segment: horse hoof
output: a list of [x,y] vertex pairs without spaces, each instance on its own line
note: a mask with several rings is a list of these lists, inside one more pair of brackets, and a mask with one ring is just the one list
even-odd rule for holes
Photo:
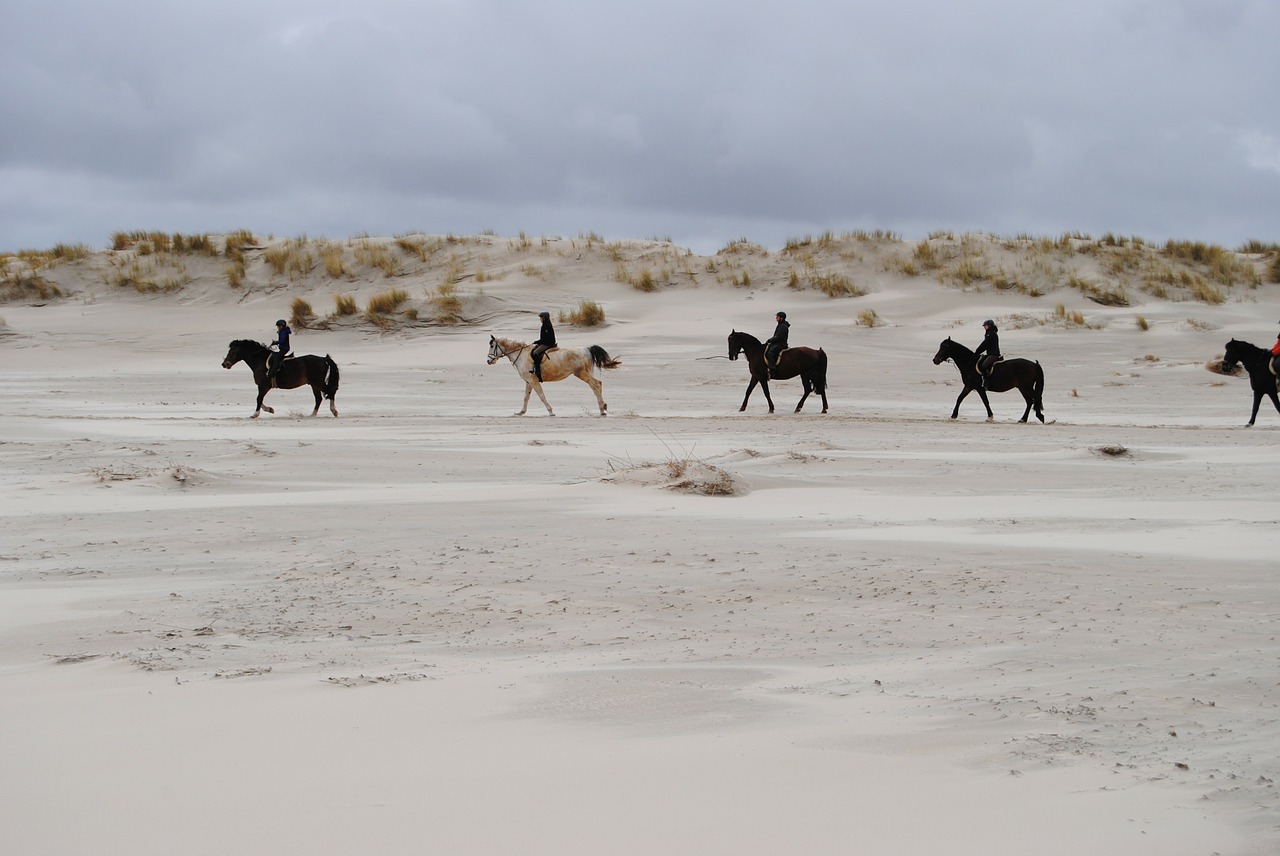
[[259,412],[256,412],[252,414],[250,418],[255,419],[256,419],[260,416]]

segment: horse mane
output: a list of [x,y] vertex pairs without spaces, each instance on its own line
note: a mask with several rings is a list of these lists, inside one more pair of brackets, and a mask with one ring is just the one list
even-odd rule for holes
[[1259,347],[1243,340],[1238,340],[1233,338],[1228,344],[1228,348],[1233,344],[1253,354],[1264,353],[1270,353],[1267,349]]
[[513,352],[528,347],[528,343],[513,339],[490,335],[504,350],[512,351]]
[[248,339],[238,339],[231,341],[229,348],[233,348],[264,350],[269,349],[260,342]]
[[761,345],[761,341],[749,333],[742,331],[733,330],[730,336],[738,336],[748,340],[749,343],[756,345]]
[[950,343],[951,348],[959,351],[961,357],[967,357],[971,358],[975,356],[974,352],[966,346],[950,337],[945,341]]

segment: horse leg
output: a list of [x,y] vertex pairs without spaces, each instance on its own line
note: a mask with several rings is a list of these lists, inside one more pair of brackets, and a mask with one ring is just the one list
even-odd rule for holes
[[769,413],[773,414],[775,411],[774,403],[772,401],[767,380],[760,380],[760,387],[769,405]]
[[803,391],[803,393],[795,409],[794,413],[799,413],[802,409],[805,402],[812,390],[812,385],[809,379],[805,374],[801,376]]
[[1028,422],[1028,418],[1034,402],[1034,396],[1030,391],[1024,388],[1020,387],[1019,390],[1022,394],[1026,403],[1026,407],[1022,416],[1020,422],[1024,423]]
[[950,418],[954,420],[958,418],[960,406],[963,401],[973,389],[973,387],[966,385],[958,396]]
[[274,414],[273,408],[264,404],[264,398],[271,386],[261,383],[259,385],[255,411],[250,418],[258,418],[262,410],[268,413]]
[[318,414],[319,409],[323,400],[323,397],[320,383],[313,381],[311,386],[315,400],[315,405],[311,416],[314,417]]
[[987,421],[993,421],[994,417],[994,414],[990,405],[986,389],[985,387],[977,389],[977,391],[982,401],[987,413]]
[[[535,391],[545,407],[549,415],[553,416],[555,415],[550,404],[547,400],[543,391],[543,385],[541,381],[534,380],[529,386]],[[525,405],[527,408],[528,394],[528,389],[526,390]]]
[[747,408],[748,401],[758,382],[758,381],[753,375],[747,389],[739,412],[744,412]]
[[526,386],[522,406],[520,410],[513,415],[518,416],[522,416],[526,414],[529,400],[532,390],[532,383],[526,380]]
[[1275,406],[1278,413],[1280,413],[1280,396],[1276,391],[1272,391],[1267,393],[1272,402]]
[[1264,394],[1262,391],[1255,391],[1254,394],[1251,415],[1246,427],[1252,427],[1255,423],[1260,404]]
[[603,398],[602,391],[603,385],[601,381],[593,376],[588,369],[585,375],[581,372],[576,375],[589,385],[594,393],[598,403],[601,416],[607,416],[607,405]]

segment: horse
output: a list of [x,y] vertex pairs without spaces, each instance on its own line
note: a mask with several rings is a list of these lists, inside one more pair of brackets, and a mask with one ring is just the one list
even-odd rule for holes
[[[330,410],[335,418],[339,415],[334,400],[339,384],[339,368],[329,356],[305,355],[284,360],[274,379],[274,386],[283,389],[292,389],[306,385],[310,386],[316,399],[312,417],[318,413],[323,398],[329,399]],[[274,414],[274,409],[264,404],[263,399],[273,386],[273,381],[267,377],[267,359],[273,352],[266,346],[254,340],[233,340],[222,364],[225,369],[230,369],[238,362],[243,361],[251,370],[258,390],[256,408],[251,418],[257,418],[263,410]]]
[[996,363],[986,378],[984,383],[976,365],[976,356],[973,351],[949,337],[942,342],[933,362],[936,366],[949,359],[953,360],[960,372],[964,386],[956,402],[950,419],[957,419],[961,402],[976,388],[986,409],[988,422],[994,418],[986,391],[1005,392],[1016,387],[1026,400],[1026,407],[1020,421],[1026,423],[1033,407],[1040,422],[1044,422],[1042,395],[1044,387],[1044,374],[1039,362],[1020,358],[1006,359]]
[[487,364],[492,365],[500,358],[507,357],[526,386],[521,409],[514,415],[521,416],[526,414],[531,392],[535,391],[551,416],[555,415],[542,389],[543,382],[555,382],[574,375],[591,387],[597,400],[601,417],[607,415],[607,405],[602,396],[602,381],[596,376],[595,368],[612,369],[621,365],[621,361],[612,357],[598,345],[582,348],[556,347],[545,352],[541,361],[541,381],[533,372],[532,345],[516,340],[491,336]]
[[771,415],[775,410],[768,387],[769,379],[784,380],[800,376],[803,386],[803,394],[795,408],[796,413],[800,412],[809,394],[814,391],[822,397],[822,414],[829,412],[826,393],[827,356],[821,348],[795,347],[782,351],[777,364],[771,372],[766,362],[764,345],[755,337],[750,334],[733,330],[728,338],[729,360],[736,361],[740,352],[746,354],[751,379],[739,412],[745,412],[751,394],[758,383],[767,401]]
[[1233,339],[1226,344],[1222,362],[1224,371],[1233,371],[1237,364],[1242,364],[1249,374],[1253,395],[1252,411],[1246,428],[1254,425],[1262,398],[1268,396],[1280,413],[1280,398],[1277,393],[1277,377],[1271,370],[1271,353],[1267,350],[1243,341]]

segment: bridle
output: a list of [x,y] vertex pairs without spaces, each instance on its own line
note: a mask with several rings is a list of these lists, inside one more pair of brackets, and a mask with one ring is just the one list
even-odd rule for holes
[[518,354],[529,346],[524,344],[512,350],[507,350],[500,353],[494,353],[494,351],[500,349],[498,342],[495,337],[492,342],[488,359],[486,364],[493,365],[500,357],[507,357],[514,363],[516,358],[511,355]]

